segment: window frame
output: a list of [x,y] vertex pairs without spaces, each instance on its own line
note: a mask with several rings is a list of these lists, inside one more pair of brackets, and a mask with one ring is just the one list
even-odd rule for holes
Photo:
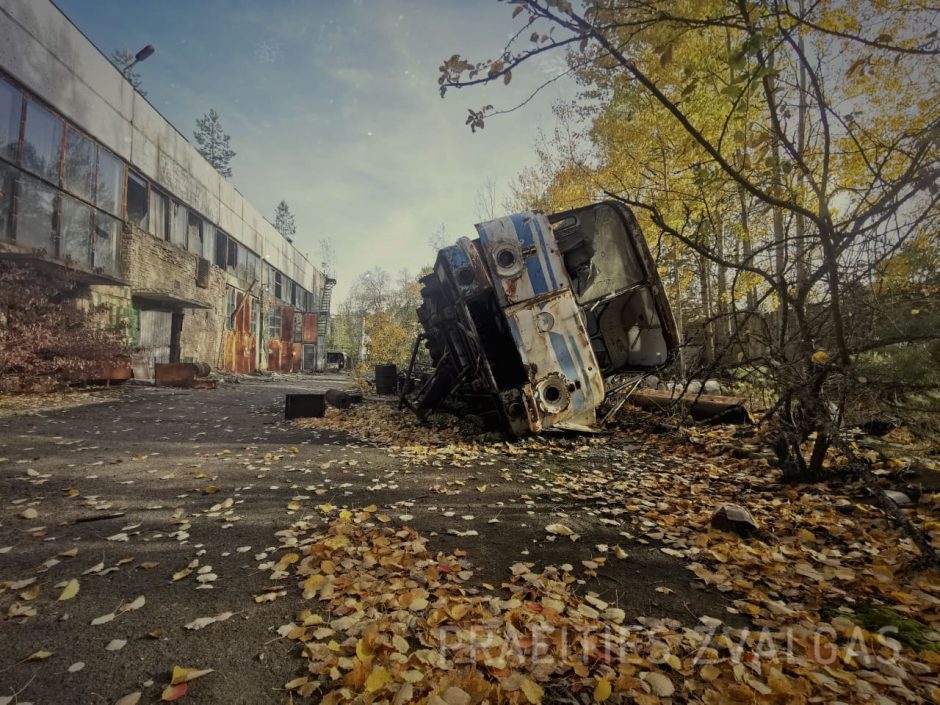
[[155,226],[154,219],[154,211],[152,207],[155,198],[161,199],[163,207],[163,221],[162,226],[158,229],[162,232],[154,232],[148,229],[151,234],[158,239],[169,242],[171,239],[171,208],[174,200],[163,190],[150,184],[149,193],[150,197],[148,201],[148,226]]
[[236,289],[231,286],[226,286],[226,311],[224,324],[225,330],[234,330],[235,326],[234,318],[238,308],[238,297]]
[[[124,204],[124,222],[128,223],[139,229],[149,232],[149,227],[150,185],[150,180],[132,169],[125,169]],[[146,209],[144,216],[143,222],[131,221],[128,211],[129,206],[130,184],[132,178],[136,181],[141,182],[145,191],[144,202]]]
[[[23,135],[25,108],[27,96],[26,92],[7,76],[0,74],[0,82],[8,85],[19,98],[19,113],[11,127],[15,125],[15,129],[11,134],[15,134],[16,139],[8,144],[13,148],[6,155],[0,150],[0,157],[19,167],[21,153],[23,142]],[[15,104],[14,100],[11,107]],[[4,119],[1,115],[0,119]]]
[[[21,116],[17,164],[24,171],[34,177],[62,189],[65,143],[68,123],[55,111],[29,93],[23,91],[25,102]],[[47,115],[57,122],[60,132],[58,136],[57,160],[53,168],[49,168],[48,172],[35,170],[25,163],[28,129],[30,124],[29,119],[29,110],[31,104],[39,111]],[[54,145],[56,140],[52,140],[50,144]]]
[[[77,199],[95,207],[98,184],[98,159],[99,145],[91,136],[65,121],[65,133],[62,152],[61,181],[60,187],[62,191]],[[71,143],[69,138],[73,134],[91,146],[93,155],[91,194],[87,196],[69,188],[66,182],[67,169],[69,161]]]
[[221,229],[216,229],[214,256],[214,264],[224,271],[226,268],[228,245],[228,237]]
[[268,313],[267,328],[268,339],[280,339],[281,329],[281,307],[278,305],[273,305]]

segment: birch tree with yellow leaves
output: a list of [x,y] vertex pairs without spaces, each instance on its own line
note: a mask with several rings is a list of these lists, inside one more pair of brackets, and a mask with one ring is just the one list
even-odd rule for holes
[[[538,194],[544,198],[576,176],[581,199],[615,198],[631,206],[647,223],[648,235],[658,243],[665,281],[697,282],[703,358],[712,369],[719,364],[775,393],[768,415],[778,432],[777,450],[781,465],[792,477],[819,478],[828,449],[838,439],[845,412],[884,382],[871,377],[873,356],[896,350],[926,355],[939,338],[936,286],[900,285],[889,274],[918,253],[929,262],[937,247],[940,160],[939,9],[926,3],[847,0],[585,0],[516,0],[510,3],[514,37],[496,57],[473,61],[456,54],[441,63],[440,92],[496,81],[506,83],[533,58],[550,51],[562,51],[595,109],[575,106],[576,145],[551,167],[551,183]],[[498,109],[471,109],[467,124],[478,130]]]

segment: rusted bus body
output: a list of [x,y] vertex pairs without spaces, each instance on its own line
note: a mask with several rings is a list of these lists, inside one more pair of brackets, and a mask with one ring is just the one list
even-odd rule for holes
[[422,279],[422,305],[418,311],[434,372],[420,384],[407,389],[401,400],[422,416],[443,405],[474,415],[488,426],[516,436],[552,428],[588,431],[597,426],[596,410],[605,396],[605,377],[627,370],[656,370],[669,362],[678,345],[675,323],[646,242],[632,213],[620,204],[607,202],[550,216],[530,211],[477,224],[478,239],[461,238],[456,245],[440,250],[433,272]]

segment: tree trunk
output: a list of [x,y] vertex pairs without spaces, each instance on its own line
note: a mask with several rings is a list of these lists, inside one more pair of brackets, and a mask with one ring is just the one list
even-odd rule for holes
[[703,348],[705,365],[710,366],[715,362],[715,322],[713,318],[712,298],[710,282],[710,275],[708,262],[704,256],[699,256],[698,260],[700,279],[700,288],[702,303],[703,329]]

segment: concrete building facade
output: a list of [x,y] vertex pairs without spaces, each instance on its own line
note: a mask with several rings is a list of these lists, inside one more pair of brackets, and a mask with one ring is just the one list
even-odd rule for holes
[[240,372],[257,370],[323,370],[332,281],[287,240],[141,95],[88,39],[49,0],[0,0],[0,256],[67,268],[83,281],[90,302],[108,304],[114,319],[123,323],[136,356],[151,366],[154,362],[197,361]]

